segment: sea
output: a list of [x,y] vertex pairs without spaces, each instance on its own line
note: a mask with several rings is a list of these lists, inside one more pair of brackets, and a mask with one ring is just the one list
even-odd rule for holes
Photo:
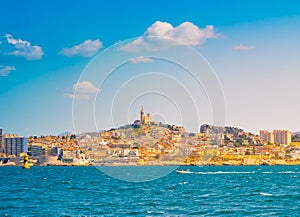
[[[177,174],[173,167],[145,167],[147,172],[148,181],[139,179],[130,181],[118,178],[94,166],[84,167],[43,167],[35,166],[27,170],[20,167],[0,167],[1,180],[0,191],[0,216],[300,216],[300,166],[201,166],[181,167],[177,169],[184,170],[189,169],[190,173],[184,174]],[[136,170],[140,175],[142,167],[114,167],[114,170],[131,170],[125,174],[129,176]],[[152,171],[154,173],[163,168],[169,173],[159,177],[151,176]]]

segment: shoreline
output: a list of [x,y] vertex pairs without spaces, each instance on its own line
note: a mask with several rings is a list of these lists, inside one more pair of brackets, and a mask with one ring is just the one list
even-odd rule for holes
[[[292,163],[287,163],[267,164],[230,164],[226,163],[222,164],[213,164],[215,163],[201,164],[198,165],[194,164],[142,164],[144,165],[138,164],[105,164],[101,165],[85,164],[87,165],[81,164],[82,165],[74,164],[68,164],[54,165],[50,164],[44,165],[30,165],[30,167],[107,167],[157,167],[163,167],[167,166],[174,167],[201,167],[205,166],[210,167],[218,167],[237,166],[241,167],[254,166],[263,166],[261,167],[268,166],[300,166],[300,162],[295,163],[291,162]],[[3,164],[0,167],[21,167],[24,165],[15,165],[7,164],[9,165]]]

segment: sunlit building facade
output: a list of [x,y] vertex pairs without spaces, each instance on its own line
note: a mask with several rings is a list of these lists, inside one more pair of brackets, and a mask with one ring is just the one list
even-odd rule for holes
[[270,132],[266,130],[260,130],[259,135],[260,133],[260,139],[261,143],[265,144],[266,143],[272,143],[273,145],[274,141],[274,136],[273,132]]
[[28,139],[24,137],[7,137],[5,138],[4,139],[4,150],[5,154],[10,155],[20,156],[20,153],[27,153],[28,149]]
[[290,131],[286,130],[275,130],[273,131],[274,137],[274,142],[277,143],[286,145],[290,145],[292,139],[292,135]]
[[260,130],[259,135],[260,133],[260,139],[261,143],[266,144],[266,143],[270,143],[274,144],[274,143],[286,145],[290,145],[290,144],[292,140],[292,135],[290,131],[286,130],[273,130],[273,132],[270,132],[266,130]]

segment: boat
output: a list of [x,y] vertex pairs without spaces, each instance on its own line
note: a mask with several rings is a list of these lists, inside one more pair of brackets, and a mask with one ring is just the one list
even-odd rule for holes
[[187,170],[176,170],[176,173],[179,174],[192,174],[195,172],[191,172],[188,168]]

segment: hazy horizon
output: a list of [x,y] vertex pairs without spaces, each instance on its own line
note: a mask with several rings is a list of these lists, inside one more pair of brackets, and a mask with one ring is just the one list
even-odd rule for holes
[[[0,128],[6,133],[14,133],[25,136],[34,135],[57,135],[63,132],[73,132],[74,114],[72,110],[73,100],[85,107],[80,107],[81,114],[89,116],[89,111],[95,111],[95,116],[90,118],[101,131],[138,119],[140,106],[144,104],[146,112],[156,115],[157,119],[176,124],[183,124],[185,128],[194,130],[202,124],[214,124],[214,109],[206,87],[197,88],[194,80],[179,66],[141,54],[115,70],[104,84],[97,83],[97,78],[82,76],[92,60],[97,60],[97,54],[106,53],[115,43],[131,39],[131,43],[125,44],[120,50],[120,57],[124,53],[132,58],[137,45],[148,46],[149,41],[142,41],[143,36],[159,36],[182,42],[198,52],[212,68],[224,94],[224,121],[221,125],[237,127],[256,134],[261,130],[285,129],[295,132],[300,131],[300,106],[298,85],[300,78],[299,70],[300,32],[296,27],[300,24],[300,4],[295,0],[293,4],[280,1],[272,3],[256,1],[243,2],[229,1],[221,3],[219,1],[199,2],[190,1],[182,2],[176,1],[172,3],[155,1],[145,5],[136,3],[131,6],[124,2],[118,2],[119,7],[115,7],[116,2],[88,1],[83,11],[82,2],[45,2],[33,1],[29,3],[4,1],[2,5],[3,11],[0,15],[0,19],[4,21],[0,25],[0,90],[1,108]],[[87,132],[96,128],[83,121],[81,127],[75,126],[78,132]],[[150,87],[161,88],[162,94],[146,94]],[[85,108],[88,103],[97,98],[97,102],[89,108]],[[107,105],[111,100],[116,104],[113,111]],[[158,44],[165,49],[175,45]],[[136,93],[144,93],[143,97]]]

